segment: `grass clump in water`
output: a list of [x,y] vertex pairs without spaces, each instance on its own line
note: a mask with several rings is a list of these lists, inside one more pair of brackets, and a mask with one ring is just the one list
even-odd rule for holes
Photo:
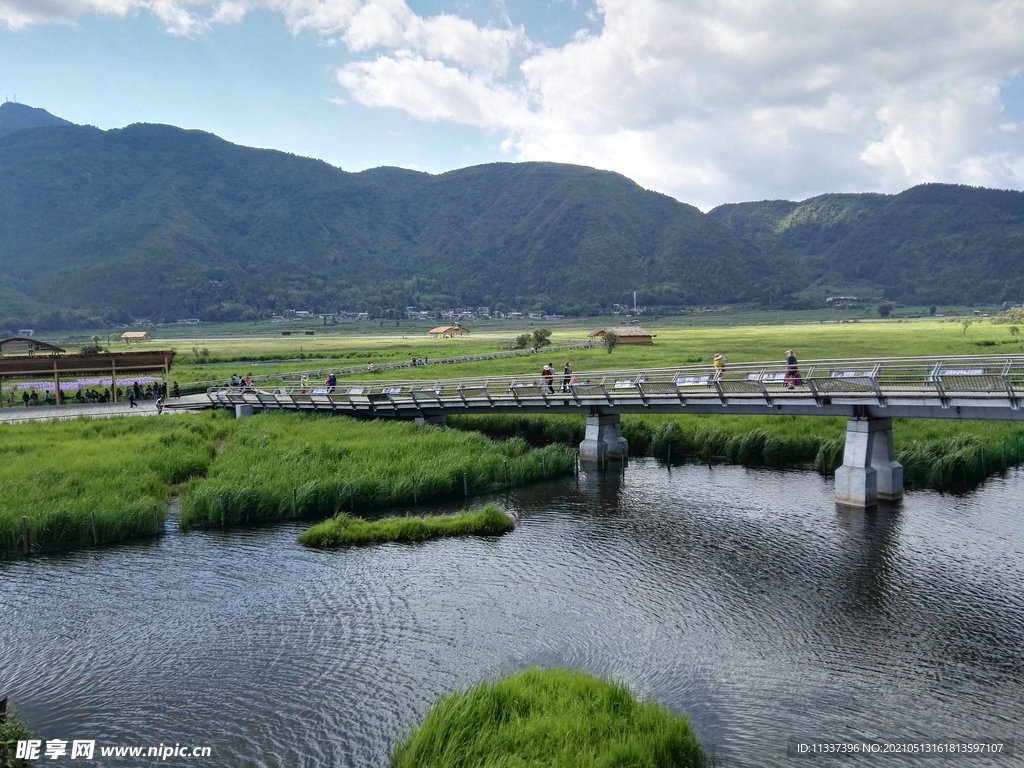
[[449,694],[434,704],[421,725],[393,750],[392,768],[463,768],[511,766],[518,768],[591,768],[618,766],[634,768],[685,768],[709,766],[711,761],[698,742],[686,717],[676,716],[654,703],[639,703],[624,685],[597,679],[580,671],[530,669],[494,683],[482,683],[464,693]]
[[30,768],[31,763],[27,760],[17,758],[17,741],[25,741],[33,738],[29,729],[12,708],[8,708],[6,714],[0,713],[0,768]]
[[342,514],[313,526],[299,537],[299,543],[310,547],[321,548],[364,545],[394,542],[418,542],[441,537],[498,535],[513,530],[514,522],[508,514],[493,505],[488,505],[478,510],[454,515],[430,517],[396,517],[370,521]]

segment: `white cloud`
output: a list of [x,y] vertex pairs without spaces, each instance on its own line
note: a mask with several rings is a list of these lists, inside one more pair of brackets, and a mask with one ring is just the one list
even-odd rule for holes
[[471,75],[453,67],[415,55],[401,53],[394,56],[382,56],[373,61],[349,65],[338,74],[338,79],[357,102],[366,106],[400,108],[420,119],[432,121],[445,120],[483,128],[493,128],[494,114],[501,114],[503,123],[516,123],[522,130],[536,118],[522,105],[522,96],[510,88],[496,85],[484,77]]
[[[530,49],[528,41],[509,36],[490,48],[477,31],[463,37],[489,66],[460,51],[458,55],[424,42],[420,25],[401,2],[368,4],[366,28],[355,22],[344,39],[355,50],[384,47],[394,51],[342,69],[338,81],[363,105],[399,108],[420,119],[460,122],[504,135],[503,148],[519,159],[576,162],[622,172],[642,184],[705,206],[736,199],[807,195],[836,190],[897,190],[925,181],[947,181],[1020,188],[1023,148],[1001,118],[1000,81],[1024,67],[1024,3],[1014,0],[951,0],[942,4],[912,0],[821,0],[796,4],[783,0],[699,0],[683,3],[666,0],[597,0],[604,23],[599,34],[580,33],[559,48]],[[517,45],[524,56],[517,72],[500,68]],[[436,39],[458,40],[448,30]]]
[[169,31],[176,34],[190,34],[200,30],[204,24],[188,8],[194,5],[205,5],[204,0],[0,0],[0,21],[16,32],[30,25],[52,23],[72,24],[85,15],[91,13],[124,16],[134,10],[146,10],[165,22]]
[[596,0],[597,32],[579,31],[562,45],[546,48],[532,43],[521,26],[483,27],[449,12],[425,18],[414,13],[403,0],[0,0],[0,22],[17,29],[33,23],[72,22],[87,12],[124,14],[143,9],[159,16],[174,33],[196,33],[216,23],[234,23],[256,8],[279,12],[293,31],[313,30],[362,58],[337,72],[348,99],[366,106],[397,108],[419,119],[471,125],[499,136],[506,151],[515,158],[583,163],[624,173],[643,185],[704,206],[739,199],[805,196],[826,191],[894,191],[928,180],[1024,188],[1024,147],[1016,124],[1004,117],[1000,85],[1024,70],[1024,0],[622,0]]

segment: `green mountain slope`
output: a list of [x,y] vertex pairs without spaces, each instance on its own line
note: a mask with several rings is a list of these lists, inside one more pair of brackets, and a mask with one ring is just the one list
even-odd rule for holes
[[45,112],[15,104],[0,104],[0,331],[32,325],[45,329],[142,319],[253,319],[286,309],[369,311],[376,316],[405,309],[504,304],[519,309],[591,314],[638,293],[648,307],[751,302],[774,306],[819,306],[826,293],[863,292],[910,304],[1019,301],[1024,297],[1024,193],[945,185],[921,185],[898,195],[832,194],[798,202],[770,201],[721,206],[708,214],[642,187],[617,174],[552,163],[490,164],[434,175],[387,167],[351,174],[317,160],[233,145],[210,134],[159,125],[136,125],[109,131],[71,125]]
[[74,125],[68,121],[55,116],[43,109],[30,107],[26,105],[13,102],[5,102],[0,105],[0,137],[18,130],[48,126],[67,125]]
[[773,263],[794,293],[817,285],[840,286],[872,286],[889,298],[907,304],[1021,301],[1024,297],[1024,192],[928,183],[895,195],[863,194],[828,194],[800,202],[774,201],[719,206],[708,214],[735,234],[755,246]]
[[[312,159],[233,145],[209,134],[156,125],[135,125],[112,132],[77,126],[20,131],[0,140],[0,274],[24,299],[63,313],[65,323],[75,310],[111,321],[131,317],[229,319],[254,317],[285,308],[386,310],[391,308],[494,304],[565,311],[595,311],[640,290],[648,303],[732,302],[762,300],[775,286],[772,268],[756,250],[692,207],[641,188],[620,175],[579,167],[544,163],[492,164],[435,176],[386,168],[351,174]],[[47,315],[42,325],[62,321]]]

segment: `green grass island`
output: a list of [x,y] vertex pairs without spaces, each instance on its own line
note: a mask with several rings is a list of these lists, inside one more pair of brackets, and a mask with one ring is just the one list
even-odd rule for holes
[[326,548],[391,543],[403,543],[420,542],[436,538],[470,536],[495,536],[514,530],[514,520],[504,511],[493,505],[486,505],[480,509],[454,515],[399,517],[392,517],[369,521],[342,513],[313,526],[298,537],[299,543],[312,548]]
[[699,743],[687,718],[673,714],[658,704],[638,702],[625,685],[596,678],[581,671],[530,668],[495,682],[483,682],[467,691],[446,695],[434,704],[421,724],[393,749],[391,768],[497,768],[506,766],[520,768],[600,768],[616,766],[635,768],[705,768],[713,763]]

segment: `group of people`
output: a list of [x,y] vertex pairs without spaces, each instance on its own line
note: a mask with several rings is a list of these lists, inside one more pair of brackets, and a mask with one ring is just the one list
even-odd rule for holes
[[[75,393],[61,392],[56,395],[49,391],[44,391],[42,399],[35,390],[22,392],[21,399],[25,407],[42,405],[83,404],[109,403],[114,401],[115,396],[117,401],[128,400],[130,407],[136,407],[134,402],[145,400],[161,400],[167,397],[167,385],[160,382],[149,384],[143,387],[136,380],[131,387],[123,388],[119,387],[112,393],[110,387],[100,391],[94,388],[80,388]],[[180,397],[180,386],[174,381],[172,391],[175,398]],[[13,406],[15,402],[14,392],[10,392],[7,401],[9,406]]]
[[227,385],[233,387],[242,387],[246,389],[251,389],[253,384],[253,379],[250,373],[241,378],[234,374],[233,374]]
[[[549,363],[543,366],[541,374],[544,389],[547,394],[554,394],[554,386],[555,370],[553,365]],[[570,392],[570,387],[576,383],[572,370],[571,364],[567,361],[564,365],[562,380],[560,391],[564,393]]]
[[[803,381],[799,371],[798,361],[792,349],[786,351],[786,358],[785,360],[786,370],[783,377],[784,384],[791,390],[803,385]],[[725,369],[725,357],[719,353],[715,353],[713,357],[713,366],[716,373],[722,373]]]
[[[167,395],[167,385],[159,382],[148,385],[144,388],[136,381],[132,386],[127,388],[123,397],[119,387],[117,391],[118,401],[127,396],[130,407],[137,407],[137,402],[144,400],[157,400],[158,411],[162,411],[163,402]],[[175,398],[180,396],[180,391],[176,381],[173,389]]]

